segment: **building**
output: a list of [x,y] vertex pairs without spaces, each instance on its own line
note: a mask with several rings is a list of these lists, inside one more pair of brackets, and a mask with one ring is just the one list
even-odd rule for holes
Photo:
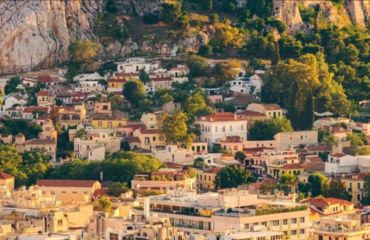
[[311,131],[303,131],[283,132],[277,133],[274,137],[275,140],[277,144],[278,149],[284,150],[288,149],[292,147],[295,147],[307,145],[313,145],[318,144],[318,132],[315,130]]
[[325,164],[325,171],[327,174],[338,175],[345,174],[349,174],[361,172],[362,173],[366,173],[370,172],[370,155],[359,156],[345,155],[347,154],[337,153],[328,156],[328,160]]
[[86,111],[87,111],[84,104],[80,104],[82,105],[77,105],[69,107],[65,106],[66,107],[60,107],[56,108],[56,114],[59,121],[64,129],[67,129],[72,126],[76,126],[82,123],[86,118]]
[[128,119],[124,116],[120,115],[111,115],[111,116],[108,114],[94,114],[92,117],[91,121],[91,125],[95,128],[108,129],[117,129],[124,126],[128,123]]
[[247,120],[249,127],[252,126],[255,121],[260,121],[268,119],[268,117],[263,113],[248,110],[244,110],[236,113],[240,119]]
[[341,182],[343,182],[348,192],[351,194],[352,198],[352,202],[357,205],[361,205],[361,200],[362,202],[363,198],[367,197],[367,193],[366,189],[365,180],[366,174],[360,173],[358,174],[351,174],[343,176],[340,177]]
[[148,73],[157,69],[159,69],[160,65],[159,62],[150,60],[145,58],[135,57],[137,58],[129,58],[127,59],[123,62],[117,63],[117,72],[120,73],[134,73],[138,74],[141,70],[143,70]]
[[197,188],[201,191],[205,192],[208,191],[216,191],[216,176],[218,173],[222,168],[218,167],[210,167],[212,168],[201,170],[197,170],[196,179]]
[[5,188],[8,191],[13,191],[14,189],[14,177],[11,175],[4,172],[0,172],[0,187],[1,189]]
[[234,155],[235,155],[235,153],[239,151],[243,151],[244,147],[244,146],[243,142],[239,136],[229,136],[222,140],[221,141],[221,149],[222,149]]
[[45,155],[50,157],[52,161],[56,161],[56,156],[57,144],[56,139],[43,139],[37,138],[26,140],[20,136],[16,136],[15,146],[21,151],[31,151],[37,149],[43,150]]
[[367,224],[362,224],[359,216],[354,216],[347,215],[339,217],[333,216],[326,217],[321,219],[319,224],[313,227],[312,232],[313,240],[337,240],[335,239],[342,240],[366,240],[370,238],[370,226]]
[[263,82],[260,76],[256,74],[253,75],[249,77],[239,77],[236,79],[229,82],[230,84],[230,91],[239,93],[255,95],[260,93],[263,85]]
[[71,180],[49,179],[43,179],[41,180],[37,180],[36,184],[45,194],[54,195],[57,201],[60,201],[64,203],[87,203],[92,201],[94,192],[101,188],[101,184],[97,181],[93,180]]
[[54,95],[51,91],[45,90],[40,90],[37,94],[37,105],[40,106],[44,106],[42,107],[49,106],[53,106],[55,101],[55,93]]
[[308,239],[309,215],[308,206],[287,201],[282,202],[277,199],[262,199],[257,196],[244,191],[235,190],[227,190],[216,193],[208,193],[202,194],[184,193],[170,194],[151,197],[150,202],[150,209],[153,214],[169,217],[171,224],[187,234],[220,234],[225,233],[231,229],[238,231],[252,231],[258,227],[264,227],[270,231],[278,231],[289,237],[293,240],[300,239]]
[[135,175],[133,180],[131,182],[131,188],[136,191],[144,191],[149,190],[154,191],[152,190],[159,191],[165,194],[169,190],[180,190],[191,191],[195,189],[195,178],[189,177],[187,172],[184,170],[179,170],[168,168],[163,168],[150,174],[144,175],[143,174],[139,175]]
[[93,133],[88,133],[83,136],[74,138],[74,153],[78,158],[96,161],[105,160],[105,154],[112,154],[120,150],[121,144],[121,138],[114,135],[103,132],[97,132]]
[[163,162],[167,162],[185,165],[192,165],[194,161],[194,157],[195,155],[192,149],[182,148],[176,145],[166,145],[163,150],[161,147],[160,149],[152,148],[153,156],[159,159]]
[[130,140],[137,144],[130,144],[131,149],[135,148],[132,146],[137,146],[135,147],[139,148],[147,150],[156,149],[165,149],[166,144],[165,140],[165,136],[162,130],[158,129],[148,129],[144,126],[145,127],[140,127],[133,131],[133,138],[129,139],[129,143],[131,143]]
[[283,117],[283,110],[279,105],[275,104],[268,104],[256,103],[252,103],[247,106],[246,110],[257,112],[264,114],[268,117]]
[[220,144],[222,140],[229,136],[239,136],[241,140],[247,140],[247,121],[238,118],[235,114],[227,112],[222,113],[217,113],[199,118],[196,122],[199,128],[200,132],[200,140],[209,143],[207,145]]
[[358,210],[354,208],[354,204],[351,202],[345,200],[334,198],[314,197],[316,198],[309,198],[308,200],[304,200],[304,202],[309,204],[312,213],[317,214],[321,217],[326,216],[341,216],[345,214],[350,214],[354,213]]

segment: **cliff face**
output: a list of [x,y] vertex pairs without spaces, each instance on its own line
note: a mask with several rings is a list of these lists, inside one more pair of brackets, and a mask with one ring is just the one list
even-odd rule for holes
[[97,13],[103,10],[103,4],[102,0],[90,1],[75,0],[71,1],[67,0],[37,1],[18,1],[8,0],[6,1],[0,1],[0,60],[0,72],[8,72],[26,70],[36,66],[48,66],[67,59],[69,42],[73,39],[82,38],[94,38],[92,31],[92,25]]
[[[92,39],[97,40],[93,32],[94,23],[99,13],[104,11],[105,0],[28,0],[23,1],[9,0],[0,0],[0,73],[17,72],[30,69],[37,66],[51,66],[68,59],[68,47],[71,40],[78,39]],[[318,18],[323,22],[332,22],[341,26],[353,23],[363,27],[370,25],[370,0],[346,0],[346,5],[342,7],[335,6],[328,0],[273,0],[277,18],[283,21],[287,26],[290,32],[309,29],[308,25],[302,21],[299,9],[299,3],[305,6],[314,5],[319,6]],[[144,51],[155,51],[167,54],[182,48],[195,52],[200,45],[208,42],[208,35],[206,30],[196,35],[184,37],[175,42],[165,41],[134,41],[130,37],[123,46],[117,42],[113,42],[104,47],[103,56],[125,56],[135,50]],[[160,7],[163,0],[119,0],[123,8],[123,13],[139,15],[160,11]],[[239,5],[244,6],[247,0],[239,0]]]
[[290,32],[294,32],[307,29],[308,27],[303,21],[299,9],[299,5],[301,4],[306,7],[313,6],[317,6],[319,10],[317,18],[319,22],[328,23],[333,23],[340,26],[344,26],[352,24],[355,24],[361,27],[365,27],[370,26],[370,1],[366,0],[346,0],[345,6],[335,6],[331,1],[325,0],[313,0],[309,1],[305,0],[273,0],[276,16],[280,20],[285,23]]

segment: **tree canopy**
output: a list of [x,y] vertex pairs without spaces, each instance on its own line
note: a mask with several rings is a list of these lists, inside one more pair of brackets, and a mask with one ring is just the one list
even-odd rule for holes
[[289,120],[283,117],[279,118],[272,118],[265,120],[259,120],[255,122],[249,130],[249,139],[252,140],[272,140],[275,134],[279,133],[280,132],[286,132],[293,131],[293,129]]
[[216,184],[218,188],[232,188],[237,187],[240,185],[252,183],[254,181],[254,177],[252,173],[250,171],[246,170],[241,166],[237,165],[230,165],[221,169],[217,175],[216,176]]

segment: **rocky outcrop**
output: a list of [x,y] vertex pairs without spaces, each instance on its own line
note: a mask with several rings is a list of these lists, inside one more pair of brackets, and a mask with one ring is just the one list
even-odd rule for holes
[[121,0],[122,10],[126,13],[136,14],[140,16],[142,16],[146,14],[151,13],[159,12],[161,7],[161,4],[165,1],[163,0]]
[[345,25],[355,24],[361,27],[365,27],[370,26],[370,0],[346,0],[344,6],[335,6],[331,1],[325,0],[312,0],[308,1],[304,0],[273,0],[276,17],[280,20],[285,23],[290,32],[295,32],[299,30],[306,30],[309,26],[303,22],[299,9],[299,5],[301,4],[306,7],[313,6],[317,6],[319,10],[317,18],[319,22],[326,23],[333,23],[340,26],[347,26]]
[[71,40],[76,39],[94,38],[92,31],[92,26],[98,12],[102,11],[104,6],[103,0],[80,0],[24,1],[6,0],[8,1],[0,1],[0,72],[16,72],[33,68],[39,66],[50,66],[66,60],[68,56],[68,47]]

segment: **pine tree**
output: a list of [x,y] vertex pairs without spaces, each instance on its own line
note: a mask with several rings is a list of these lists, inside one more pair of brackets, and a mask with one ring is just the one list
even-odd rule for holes
[[312,91],[311,91],[306,95],[308,95],[306,98],[306,102],[304,110],[302,114],[302,129],[300,130],[311,130],[313,126],[314,118],[314,101],[312,93]]

